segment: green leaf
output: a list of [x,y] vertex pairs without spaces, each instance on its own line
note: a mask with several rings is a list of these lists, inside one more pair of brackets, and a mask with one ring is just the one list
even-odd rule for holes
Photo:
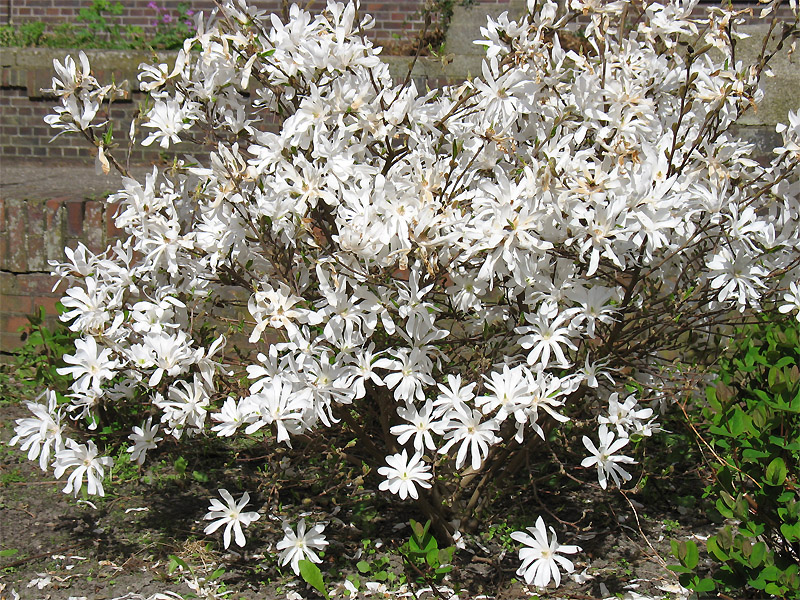
[[749,558],[750,566],[755,568],[759,566],[763,563],[766,556],[767,549],[764,542],[758,542],[752,546],[751,554]]
[[322,574],[320,570],[315,564],[308,560],[303,559],[299,561],[299,568],[302,579],[321,594],[327,600],[329,596],[325,589]]
[[0,557],[8,557],[16,555],[19,551],[18,549],[9,548],[9,549],[0,550]]
[[440,564],[445,565],[451,562],[456,548],[454,545],[440,550],[439,551],[438,559]]
[[766,470],[766,480],[768,484],[775,486],[779,486],[783,484],[786,479],[788,471],[784,461],[779,457],[773,460],[768,466]]
[[179,567],[190,571],[188,564],[181,558],[175,555],[167,555],[170,560],[168,569],[168,573],[171,574]]
[[431,548],[426,554],[426,562],[431,568],[435,568],[439,566],[439,553],[438,548]]
[[783,523],[780,527],[780,531],[786,541],[792,543],[800,540],[800,522],[791,525],[787,523]]
[[182,475],[185,474],[188,462],[184,457],[180,456],[174,461],[174,467],[178,474]]
[[753,449],[754,448],[747,448],[742,451],[742,456],[745,461],[755,461],[760,458],[766,458],[770,456],[770,453],[765,451]]
[[695,542],[689,540],[681,543],[681,544],[685,544],[685,553],[681,560],[682,564],[689,569],[693,569],[697,566],[699,559],[699,552]]
[[357,568],[360,572],[365,574],[369,572],[371,568],[368,562],[361,560],[363,561],[359,561],[356,565]]
[[716,586],[713,580],[708,578],[700,579],[696,579],[692,583],[692,589],[697,592],[709,592],[714,590]]
[[717,539],[715,535],[708,538],[706,543],[707,551],[714,556],[719,560],[724,562],[730,559],[730,555],[723,551],[717,543]]
[[683,566],[679,565],[668,565],[668,569],[674,572],[679,573],[690,573],[693,572],[689,569]]
[[728,427],[731,433],[735,437],[737,437],[743,433],[748,429],[750,420],[749,416],[744,413],[739,407],[736,407],[729,420]]

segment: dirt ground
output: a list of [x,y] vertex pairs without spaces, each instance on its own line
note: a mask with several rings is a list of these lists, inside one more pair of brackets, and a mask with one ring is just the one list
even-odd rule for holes
[[[455,553],[454,568],[438,593],[424,591],[426,581],[405,566],[396,549],[409,537],[408,518],[421,518],[403,503],[389,506],[370,487],[378,483],[368,476],[363,486],[353,485],[358,474],[313,441],[289,453],[282,447],[263,453],[258,447],[226,448],[211,437],[186,446],[167,445],[148,458],[143,469],[119,459],[102,498],[77,499],[60,491],[63,486],[15,447],[9,447],[15,420],[29,414],[19,398],[32,392],[10,387],[0,405],[0,600],[12,600],[14,589],[22,600],[138,600],[169,592],[179,595],[161,597],[223,597],[235,600],[319,598],[316,593],[278,561],[275,545],[282,537],[282,519],[325,522],[328,547],[321,567],[330,591],[336,585],[353,573],[376,589],[387,574],[406,575],[412,583],[404,588],[384,579],[383,584],[396,594],[374,592],[370,597],[512,600],[531,597],[589,599],[594,598],[687,598],[669,569],[670,538],[703,540],[719,526],[708,521],[702,508],[702,473],[694,468],[685,448],[660,448],[664,463],[661,475],[651,475],[640,492],[603,492],[595,485],[541,483],[537,488],[504,481],[479,521],[463,525],[462,548]],[[517,547],[507,534],[525,524],[532,526],[538,513],[557,530],[560,543],[581,545],[583,552],[573,556],[576,570],[557,590],[534,590],[517,581]],[[227,488],[236,497],[248,489],[252,498],[248,510],[257,510],[262,516],[246,530],[247,543],[242,553],[223,550],[220,532],[205,536],[203,517],[218,488]],[[221,596],[204,594],[186,584],[206,578],[221,566],[225,572],[205,586]],[[372,567],[365,575],[354,568],[359,559]],[[176,566],[176,556],[192,571]],[[126,441],[117,439],[122,456]],[[298,476],[297,464],[308,465]]]

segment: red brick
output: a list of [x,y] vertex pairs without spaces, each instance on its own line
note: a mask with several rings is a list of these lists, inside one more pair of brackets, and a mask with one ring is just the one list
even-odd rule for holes
[[59,223],[58,217],[59,211],[63,205],[62,201],[58,199],[51,199],[46,202],[46,206],[45,217],[47,230],[52,232],[54,227],[56,227]]
[[38,273],[36,274],[22,274],[17,276],[17,286],[21,293],[28,294],[33,296],[48,295],[52,293],[52,289],[57,280],[55,277],[45,273]]
[[61,295],[54,295],[52,296],[38,296],[32,299],[31,302],[32,307],[31,309],[32,313],[40,307],[44,307],[47,315],[59,315],[55,305],[61,300]]
[[81,235],[83,231],[84,207],[84,203],[79,201],[65,202],[67,213],[67,220],[68,232],[72,235]]
[[101,252],[105,246],[104,235],[105,231],[103,214],[104,208],[104,203],[97,201],[85,201],[84,208],[83,236],[89,249],[96,253]]
[[115,224],[115,217],[119,209],[119,203],[107,203],[105,209],[106,231],[106,238],[109,242],[113,238],[119,238],[122,234],[122,230],[118,229]]
[[21,314],[25,315],[33,313],[33,301],[31,297],[26,295],[2,295],[0,298],[0,310],[4,315],[9,314]]
[[6,333],[0,332],[0,352],[5,353],[10,353],[21,347],[24,344],[19,333]]
[[[13,295],[18,294],[17,279],[16,274],[5,272],[0,272],[0,297],[7,295]],[[1,306],[0,305],[0,310],[3,310]]]
[[28,325],[28,320],[26,316],[18,315],[0,316],[0,331],[7,333],[14,333]]
[[45,230],[45,224],[44,205],[40,202],[28,202],[27,210],[28,224],[27,234],[26,234],[28,270],[38,270],[45,269],[47,265],[44,240]]

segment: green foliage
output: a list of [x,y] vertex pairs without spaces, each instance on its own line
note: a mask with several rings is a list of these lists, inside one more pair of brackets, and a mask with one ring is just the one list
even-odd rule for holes
[[[63,354],[74,352],[74,343],[79,336],[60,323],[52,329],[46,326],[46,314],[43,307],[39,307],[36,313],[28,316],[28,325],[20,329],[24,340],[23,346],[16,351],[15,362],[18,369],[16,379],[30,382],[38,389],[46,387],[61,393],[65,392],[72,381],[71,377],[59,375],[56,370],[67,365],[63,360]],[[63,312],[63,307],[59,302],[57,306],[59,313]]]
[[16,26],[10,24],[0,25],[0,47],[10,47],[14,46],[25,47],[36,46],[41,45],[46,27],[45,23],[38,21],[33,21]]
[[172,50],[181,48],[184,40],[194,34],[194,26],[190,18],[193,13],[188,3],[179,3],[174,13],[159,8],[154,4],[150,5],[156,12],[152,24],[147,33],[139,26],[120,24],[120,18],[124,11],[123,3],[106,0],[94,0],[90,6],[80,9],[75,22],[62,23],[49,30],[44,22],[34,21],[16,25],[0,25],[0,47],[95,48],[99,49]]
[[443,579],[446,574],[452,570],[451,562],[456,548],[452,546],[440,549],[437,541],[430,531],[431,521],[427,521],[424,525],[412,519],[410,523],[412,532],[408,541],[401,547],[400,551],[403,557],[416,573],[421,575],[427,584],[431,581],[438,583]]
[[712,579],[706,578],[701,578],[694,573],[699,561],[699,551],[695,543],[692,540],[679,542],[671,540],[672,554],[680,561],[680,565],[670,565],[669,569],[680,574],[680,581],[682,585],[697,592],[708,592],[715,589],[715,583]]
[[[763,321],[759,325],[746,327],[737,335],[731,353],[720,361],[717,385],[706,390],[707,404],[697,429],[709,451],[715,476],[715,482],[706,488],[706,498],[710,499],[721,516],[735,522],[724,527],[707,541],[707,550],[716,563],[712,581],[718,590],[732,592],[749,589],[752,595],[769,595],[781,598],[796,598],[800,593],[800,492],[797,487],[800,464],[800,329],[797,322],[786,324]],[[672,552],[681,560],[681,582],[698,591],[708,591],[706,580],[698,580],[694,572],[696,561],[690,543],[680,542]]]
[[398,575],[392,568],[392,561],[389,555],[383,554],[377,555],[378,550],[376,546],[369,538],[362,540],[362,547],[361,559],[355,564],[359,574],[353,574],[348,576],[348,580],[359,590],[362,583],[361,576],[370,581],[383,582],[390,586],[401,585],[406,582],[406,577],[402,574]]

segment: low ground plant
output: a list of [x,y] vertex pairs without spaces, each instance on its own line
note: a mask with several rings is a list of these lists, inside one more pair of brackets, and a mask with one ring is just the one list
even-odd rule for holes
[[[78,337],[57,373],[72,380],[66,399],[49,390],[18,424],[13,442],[66,482],[65,493],[103,493],[114,450],[91,432],[109,427],[128,439],[130,454],[144,466],[160,448],[214,437],[222,444],[265,444],[264,469],[290,482],[299,502],[326,491],[317,475],[329,460],[350,465],[335,489],[356,493],[364,486],[416,516],[408,546],[400,546],[408,579],[438,587],[466,530],[478,528],[496,496],[513,491],[518,504],[537,494],[538,477],[603,493],[637,489],[645,479],[641,457],[653,438],[667,435],[660,420],[700,379],[736,327],[800,309],[800,167],[800,116],[792,111],[778,128],[782,144],[759,162],[733,126],[763,98],[759,83],[772,58],[799,35],[797,7],[785,23],[773,17],[755,65],[737,62],[735,31],[742,14],[722,6],[696,17],[693,4],[573,2],[565,13],[554,3],[529,0],[524,18],[488,20],[481,42],[487,53],[480,78],[435,90],[418,90],[409,73],[395,82],[365,33],[373,23],[352,4],[330,3],[318,17],[292,7],[287,23],[240,2],[226,2],[210,23],[201,18],[173,64],[142,64],[139,87],[151,96],[130,131],[144,146],[194,142],[209,158],[186,157],[137,181],[129,176],[100,108],[123,92],[95,79],[85,53],[56,62],[52,90],[63,102],[46,120],[62,134],[80,134],[95,146],[99,171],[120,170],[124,188],[108,199],[119,206],[115,224],[127,236],[98,255],[79,245],[53,271],[67,283],[62,319]],[[556,514],[526,516],[509,535],[519,552],[518,577],[532,587],[558,586],[582,548],[553,527]],[[317,514],[284,520],[275,548],[280,566],[321,589],[331,530]],[[205,532],[238,549],[266,522],[252,507],[250,492],[229,486],[210,498]],[[770,498],[787,481],[789,448],[752,449],[774,453],[765,474]],[[720,403],[718,429],[739,437],[749,427],[743,408]],[[585,42],[574,49],[562,48],[558,33],[583,18]],[[300,452],[306,464],[297,469],[270,462],[281,446]],[[775,406],[752,436],[775,446]],[[678,548],[688,572],[693,552],[688,544]],[[764,19],[781,4],[775,0],[763,6]]]

